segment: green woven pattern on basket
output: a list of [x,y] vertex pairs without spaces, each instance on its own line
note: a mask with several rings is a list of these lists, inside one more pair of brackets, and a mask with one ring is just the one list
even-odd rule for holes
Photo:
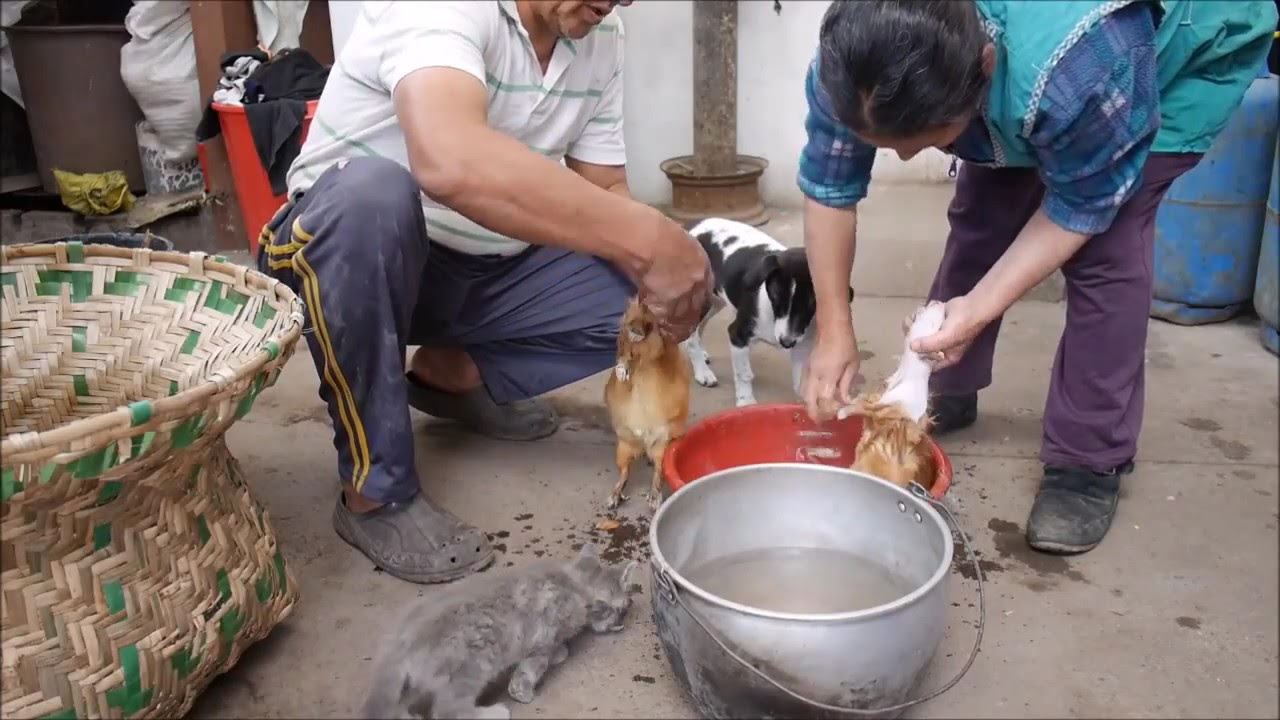
[[93,531],[94,552],[110,546],[112,541],[112,531],[110,523],[103,523],[96,526]]
[[171,444],[173,448],[178,449],[185,448],[197,440],[203,433],[207,424],[205,417],[199,416],[185,421],[171,431]]
[[150,277],[144,273],[120,270],[115,273],[115,282],[120,283],[133,284],[138,285],[150,283]]
[[145,291],[145,285],[150,284],[150,277],[143,273],[124,270],[117,270],[114,274],[114,280],[104,283],[104,293],[112,295],[135,297],[142,295]]
[[65,250],[67,255],[68,261],[73,264],[79,264],[84,262],[85,254],[84,244],[81,241],[75,240],[68,242],[65,246]]
[[185,678],[193,671],[199,667],[200,662],[203,657],[203,652],[196,656],[192,656],[190,646],[186,646],[174,655],[171,661],[172,666],[178,674],[180,678]]
[[267,373],[262,373],[255,377],[250,390],[240,402],[235,412],[235,417],[238,419],[243,418],[252,408],[258,396],[264,387],[267,379]]
[[133,715],[150,704],[153,693],[152,689],[142,689],[140,666],[136,645],[127,645],[119,649],[119,656],[120,664],[124,674],[124,686],[108,690],[107,695],[108,706],[120,709],[126,716]]
[[128,406],[131,418],[131,425],[135,427],[144,425],[150,421],[153,415],[153,404],[148,400],[133,402]]
[[265,304],[260,305],[254,317],[253,322],[254,326],[260,328],[264,327],[267,323],[276,317],[277,311],[272,306]]
[[123,296],[136,297],[142,294],[145,289],[141,283],[130,283],[115,281],[113,282],[108,282],[104,284],[104,293],[112,295]]
[[2,272],[0,275],[0,297],[3,297],[6,292],[11,292],[8,288],[16,289],[18,285],[18,280],[19,274],[16,272]]
[[0,476],[0,500],[7,500],[24,489],[25,484],[16,478],[16,474],[11,468],[5,468]]
[[77,479],[93,479],[99,477],[117,463],[117,446],[113,444],[85,456],[69,464],[69,468],[73,476]]
[[[219,621],[219,634],[223,641],[221,659],[225,660],[233,645],[237,635],[245,623],[237,607],[229,607]],[[225,569],[218,569],[216,577],[219,594],[222,602],[230,602],[232,598],[229,576]]]
[[205,281],[186,278],[179,278],[174,281],[169,289],[165,291],[164,296],[165,300],[180,302],[184,301],[189,293],[199,293],[203,290],[207,283]]
[[[17,472],[12,468],[4,468],[0,478],[0,500],[7,500],[15,494],[24,490],[26,485],[18,476]],[[50,463],[43,466],[37,474],[37,482],[42,485],[49,482],[58,469],[58,465]]]
[[100,487],[96,504],[101,506],[115,500],[120,494],[123,487],[123,483],[119,481],[110,481],[102,483]]
[[131,451],[130,458],[135,458],[145,453],[150,447],[156,435],[155,431],[149,431],[133,437],[131,440]]
[[276,570],[278,580],[281,594],[288,590],[288,581],[285,564],[285,560],[281,551],[277,550],[273,558],[273,563]]
[[268,601],[272,595],[273,585],[272,579],[270,574],[265,573],[259,577],[255,585],[255,592],[259,602],[264,603]]
[[205,307],[217,310],[226,314],[236,314],[248,301],[250,297],[230,289],[222,282],[211,282],[210,290],[206,298]]
[[93,281],[93,273],[85,271],[74,271],[40,270],[38,274],[38,280],[35,287],[37,294],[43,296],[61,296],[66,286],[70,286],[69,295],[72,303],[83,303],[92,291]]
[[112,615],[126,611],[126,603],[123,586],[119,581],[108,582],[103,584],[103,589],[104,599],[107,605],[108,613]]

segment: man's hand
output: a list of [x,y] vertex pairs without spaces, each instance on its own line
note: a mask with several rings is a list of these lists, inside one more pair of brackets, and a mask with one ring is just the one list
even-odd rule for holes
[[682,341],[689,337],[700,322],[715,284],[709,261],[700,244],[675,222],[654,211],[657,215],[647,267],[633,279],[636,284],[640,301],[658,318],[661,332],[670,339]]
[[858,371],[860,365],[856,337],[852,326],[834,326],[820,329],[814,349],[809,358],[802,382],[802,395],[808,416],[817,423],[832,418],[840,408],[853,403],[852,395],[859,376]]
[[[708,258],[698,243],[674,222],[654,210],[651,216],[657,227],[650,233],[641,233],[642,237],[651,239],[649,261],[644,269],[633,277],[640,299],[659,320],[661,333],[680,342],[690,336],[700,321],[714,284]],[[625,167],[598,165],[567,157],[565,165],[596,186],[630,199]]]

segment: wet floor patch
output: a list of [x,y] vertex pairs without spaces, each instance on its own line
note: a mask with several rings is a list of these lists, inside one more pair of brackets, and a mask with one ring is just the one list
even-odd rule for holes
[[[644,514],[636,517],[620,516],[609,518],[617,523],[602,524],[594,522],[582,531],[583,535],[599,548],[600,557],[608,563],[615,564],[647,556],[650,516]],[[577,543],[573,549],[581,548],[581,543]]]
[[1224,438],[1218,435],[1211,435],[1209,439],[1211,445],[1221,453],[1228,460],[1240,461],[1248,459],[1252,453],[1252,448],[1244,443]]
[[581,550],[586,543],[593,543],[597,548],[600,556],[607,564],[621,564],[630,560],[647,557],[649,516],[645,514],[634,518],[620,515],[606,518],[593,518],[583,527],[580,519],[565,518],[547,525],[545,520],[538,526],[526,523],[534,516],[523,512],[512,519],[527,524],[518,525],[514,531],[503,529],[486,534],[494,550],[506,556],[497,566],[511,567],[521,562],[520,558],[567,558]]
[[1251,447],[1238,441],[1225,438],[1218,434],[1224,428],[1219,422],[1210,418],[1198,417],[1187,417],[1178,421],[1181,425],[1197,432],[1210,433],[1208,440],[1210,444],[1222,454],[1228,460],[1240,461],[1248,459],[1253,451]]
[[1190,429],[1201,432],[1216,432],[1222,429],[1221,424],[1214,420],[1200,417],[1185,418],[1179,421],[1180,424]]
[[[976,580],[978,576],[977,569],[975,569],[973,561],[969,558],[964,546],[959,540],[953,540],[953,555],[952,568],[963,577],[970,580]],[[1003,565],[995,561],[983,557],[983,553],[975,548],[974,553],[977,560],[977,568],[981,570],[984,579],[997,572],[1003,572],[1005,569]]]
[[1033,590],[1038,591],[1048,590],[1059,578],[1077,582],[1088,582],[1087,578],[1079,571],[1071,568],[1069,561],[1063,556],[1042,553],[1033,549],[1027,544],[1023,528],[1016,523],[996,518],[988,521],[988,529],[992,531],[996,551],[1001,558],[1016,561],[1021,565],[1037,574],[1039,580],[1033,580],[1023,583]]
[[283,426],[290,426],[305,422],[312,422],[327,425],[332,425],[325,405],[317,405],[305,409],[293,411],[287,414],[281,422]]

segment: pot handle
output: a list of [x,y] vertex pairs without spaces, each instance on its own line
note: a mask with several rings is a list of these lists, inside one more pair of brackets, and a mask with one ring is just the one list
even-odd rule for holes
[[933,507],[943,515],[959,537],[974,571],[977,582],[979,616],[973,647],[965,663],[956,675],[944,685],[924,696],[891,706],[869,710],[836,706],[811,699],[785,686],[732,650],[682,599],[675,584],[663,569],[655,567],[657,580],[659,585],[657,589],[667,600],[676,602],[729,657],[761,679],[800,702],[828,712],[856,715],[877,715],[904,710],[936,698],[952,688],[965,676],[976,659],[984,632],[986,612],[983,574],[976,555],[967,537],[954,516],[944,504],[930,496],[926,489],[914,482],[908,487],[911,494]]

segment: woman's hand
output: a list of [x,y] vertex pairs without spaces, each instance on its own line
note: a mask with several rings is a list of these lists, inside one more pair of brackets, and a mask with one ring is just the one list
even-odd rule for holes
[[1049,219],[1043,208],[1034,214],[1011,245],[970,292],[946,301],[946,317],[939,332],[913,342],[910,349],[923,355],[934,355],[934,369],[940,369],[952,366],[962,358],[976,336],[992,321],[1001,316],[1033,287],[1059,268],[1089,240],[1090,236],[1063,229]]
[[976,303],[968,294],[951,299],[945,303],[945,317],[941,327],[937,333],[918,339],[911,344],[912,350],[926,357],[931,357],[934,370],[949,367],[959,361],[970,346],[975,338],[990,321],[979,311]]
[[859,378],[858,372],[860,363],[855,333],[851,325],[818,332],[817,342],[808,360],[802,381],[802,395],[808,416],[817,423],[832,418],[840,408],[853,403],[852,393]]

